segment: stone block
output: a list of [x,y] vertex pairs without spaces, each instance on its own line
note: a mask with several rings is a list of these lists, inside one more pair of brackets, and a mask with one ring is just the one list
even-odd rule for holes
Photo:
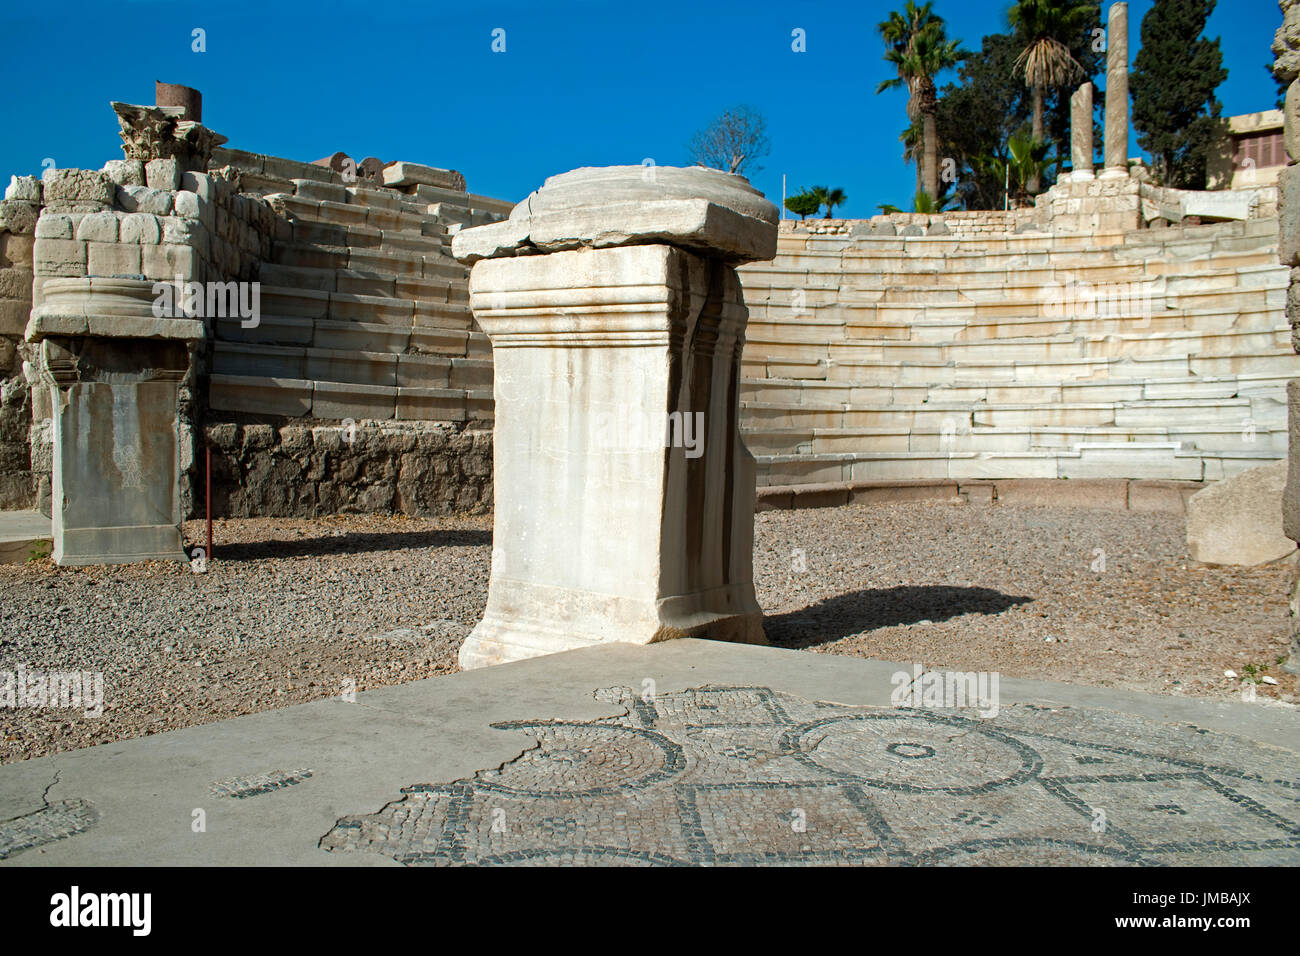
[[102,169],[117,186],[134,186],[141,187],[146,185],[146,179],[144,163],[138,160],[109,160]]
[[316,381],[313,386],[312,413],[314,418],[329,419],[391,419],[396,416],[397,388],[392,386],[374,386]]
[[173,207],[173,193],[140,185],[128,185],[119,187],[117,194],[117,204],[123,211],[144,213],[161,216],[170,214]]
[[141,274],[141,246],[114,242],[87,242],[87,275],[105,277],[125,276],[137,276]]
[[118,216],[112,212],[100,212],[82,216],[77,225],[76,237],[79,241],[105,243],[116,243],[118,239]]
[[1187,539],[1189,551],[1193,560],[1216,565],[1253,566],[1277,560],[1295,552],[1297,544],[1284,533],[1282,505],[1288,462],[1280,462],[1249,469],[1208,486],[1189,498],[1187,512]]
[[216,192],[213,177],[208,174],[191,171],[182,172],[180,183],[180,190],[192,193],[206,201],[213,201]]
[[4,200],[15,200],[37,204],[42,203],[42,194],[41,181],[35,177],[13,175],[4,193]]
[[1284,148],[1293,161],[1300,161],[1300,80],[1295,80],[1290,83],[1286,91],[1284,102]]
[[7,200],[0,203],[0,232],[5,232],[21,235],[33,235],[39,213],[38,208],[34,203],[16,200]]
[[38,238],[35,242],[33,255],[34,273],[39,276],[81,276],[86,274],[87,262],[87,254],[86,243],[75,240]]
[[17,299],[31,301],[33,290],[33,275],[32,270],[12,267],[0,269],[0,298]]
[[82,216],[78,214],[62,214],[45,212],[36,223],[35,234],[36,238],[63,239],[76,239],[77,226]]
[[424,185],[447,189],[463,193],[466,187],[465,177],[457,171],[435,168],[407,162],[397,161],[388,163],[382,170],[382,181],[385,186],[398,187]]
[[146,185],[150,188],[174,192],[180,188],[182,170],[178,161],[173,158],[149,160],[145,165],[145,171]]
[[582,248],[604,248],[650,244],[670,244],[679,248],[708,250],[710,255],[731,263],[773,258],[776,252],[778,211],[743,178],[702,167],[656,167],[648,177],[644,166],[579,169],[549,178],[544,185],[515,207],[508,220],[459,231],[453,241],[453,255],[464,263],[515,255],[518,250],[564,251]]
[[0,335],[8,335],[18,337],[22,336],[26,329],[31,308],[30,300],[12,299],[0,299]]
[[120,223],[120,241],[124,243],[157,244],[161,238],[161,232],[158,218],[152,214],[134,213],[124,215]]
[[1284,168],[1280,171],[1278,180],[1279,200],[1279,259],[1284,266],[1300,266],[1300,166],[1292,165]]
[[199,272],[200,264],[199,257],[194,249],[186,245],[163,244],[138,246],[140,257],[140,266],[136,271],[151,279],[171,279],[178,275],[185,280],[201,279]]
[[1126,510],[1128,506],[1128,482],[1123,479],[1015,479],[997,482],[997,501],[1001,504],[1061,507],[1102,508],[1109,510]]
[[1284,532],[1291,540],[1300,541],[1300,379],[1291,379],[1287,384],[1288,430],[1288,472],[1283,499]]
[[[102,171],[74,169],[48,169],[43,173],[42,182],[44,201],[47,205],[59,203],[83,204],[89,207],[112,207],[118,186]],[[75,211],[94,211],[94,208],[86,208]]]

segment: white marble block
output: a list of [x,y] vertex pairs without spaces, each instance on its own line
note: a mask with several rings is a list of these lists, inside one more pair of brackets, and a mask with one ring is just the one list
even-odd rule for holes
[[[575,216],[581,228],[555,230],[555,212],[547,234],[566,233],[563,251],[532,254],[530,217],[512,216],[517,232],[505,242],[496,223],[486,259],[472,229],[457,235],[458,257],[476,259],[470,278],[470,307],[494,346],[494,549],[487,610],[460,652],[461,667],[470,668],[607,642],[647,643],[689,635],[761,643],[764,635],[751,577],[755,466],[738,430],[740,357],[747,315],[734,263],[765,255],[775,233],[776,210],[738,177],[695,168],[678,180],[671,169],[658,168],[656,205],[681,213],[649,227],[644,237],[626,228],[610,243],[614,223],[602,222],[602,207],[623,205],[618,172],[639,188],[646,183],[642,166],[576,172],[547,181],[532,208],[542,208],[551,183],[581,174],[598,174],[598,186]],[[721,230],[728,238],[715,256],[702,237]],[[748,249],[737,237],[756,236]]]

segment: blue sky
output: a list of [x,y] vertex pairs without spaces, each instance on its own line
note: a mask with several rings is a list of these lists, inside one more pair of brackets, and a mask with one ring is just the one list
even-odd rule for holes
[[[746,101],[767,114],[773,149],[753,183],[779,204],[783,172],[791,188],[818,183],[844,187],[850,198],[837,215],[870,216],[881,202],[909,206],[915,175],[901,160],[898,132],[906,123],[903,92],[874,93],[889,72],[874,26],[898,3],[704,0],[643,2],[385,1],[371,7],[331,0],[302,3],[238,0],[70,0],[61,4],[11,4],[5,15],[6,97],[0,104],[0,175],[38,173],[45,158],[62,167],[97,167],[121,154],[109,100],[152,103],[154,79],[198,87],[204,95],[204,121],[237,147],[310,161],[341,149],[359,159],[369,155],[460,169],[474,192],[517,201],[549,175],[579,166],[631,163],[686,164],[689,136],[727,106]],[[1226,115],[1273,107],[1276,87],[1265,71],[1272,35],[1282,19],[1275,0],[1220,0],[1206,34],[1221,37],[1229,78],[1218,90]],[[936,0],[934,7],[968,48],[978,49],[980,36],[1005,29],[1006,2]],[[1140,22],[1153,0],[1135,0],[1130,5],[1131,52],[1136,53]],[[791,30],[806,30],[807,53],[791,52]],[[207,52],[191,51],[191,30],[206,30]],[[492,53],[492,30],[505,29],[506,52]]]

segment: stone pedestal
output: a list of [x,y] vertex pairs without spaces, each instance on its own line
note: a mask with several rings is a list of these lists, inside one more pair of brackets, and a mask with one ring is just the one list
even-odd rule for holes
[[182,387],[191,371],[191,347],[203,337],[203,322],[184,318],[155,318],[152,313],[154,283],[145,280],[82,278],[47,280],[41,305],[34,310],[27,331],[28,341],[39,342],[40,376],[49,390],[53,432],[52,511],[55,562],[61,565],[109,564],[149,560],[186,560],[180,532],[182,517],[180,479],[192,460],[191,438],[181,419]]
[[1105,93],[1104,158],[1103,178],[1128,177],[1129,101],[1128,78],[1128,3],[1113,3],[1108,11],[1106,88]]
[[476,261],[470,277],[470,307],[494,346],[494,549],[487,610],[460,652],[461,667],[476,667],[606,642],[648,643],[687,635],[762,643],[761,613],[754,597],[751,554],[755,483],[754,463],[737,428],[740,360],[747,314],[734,265],[775,253],[777,211],[741,178],[701,169],[619,167],[573,172],[551,179],[503,222],[459,233],[452,251],[464,261]]

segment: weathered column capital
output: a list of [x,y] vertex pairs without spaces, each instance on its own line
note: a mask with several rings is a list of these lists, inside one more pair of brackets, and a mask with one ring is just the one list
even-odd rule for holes
[[747,315],[735,264],[775,255],[778,211],[741,178],[704,168],[616,167],[578,170],[551,178],[515,208],[508,220],[460,232],[452,242],[455,256],[472,264],[469,304],[492,343],[494,358],[494,547],[487,611],[459,653],[461,666],[469,668],[606,642],[645,643],[691,635],[761,643],[763,634],[751,576],[755,467],[738,429],[739,371]]

